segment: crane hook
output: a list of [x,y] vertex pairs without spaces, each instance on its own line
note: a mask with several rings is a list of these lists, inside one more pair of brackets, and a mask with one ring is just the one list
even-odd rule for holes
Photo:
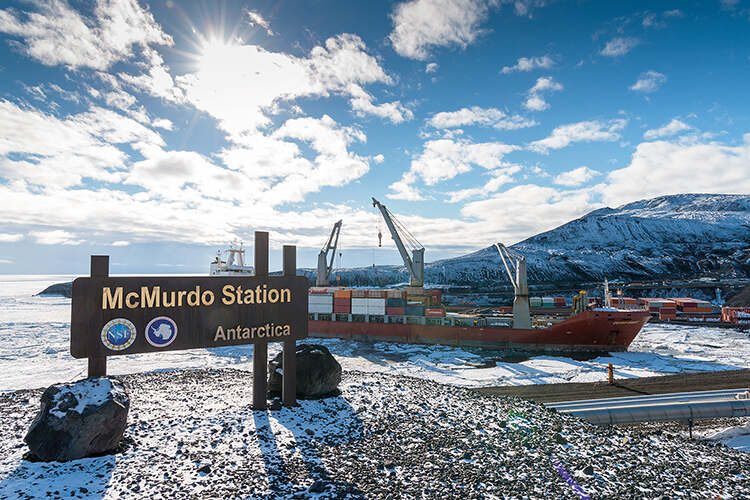
[[379,239],[378,247],[382,247],[382,233],[379,229],[378,234],[378,241]]

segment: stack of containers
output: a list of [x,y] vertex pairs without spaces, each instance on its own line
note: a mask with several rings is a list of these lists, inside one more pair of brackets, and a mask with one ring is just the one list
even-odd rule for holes
[[351,313],[353,314],[364,315],[368,314],[367,309],[367,290],[360,289],[352,290],[351,307]]
[[566,302],[564,297],[554,297],[553,299],[554,307],[559,308],[563,308],[566,306]]
[[386,311],[386,290],[368,290],[366,302],[367,306],[367,315],[385,315]]
[[309,290],[308,301],[308,313],[332,314],[333,310],[333,293],[325,289],[318,289],[312,288]]
[[445,309],[442,307],[433,307],[431,308],[425,308],[424,313],[425,316],[432,317],[444,317],[445,315]]
[[539,297],[530,297],[530,306],[533,307],[542,307],[542,299]]
[[750,325],[750,308],[734,307],[723,307],[722,310],[722,321],[737,324],[746,325]]
[[429,306],[436,308],[442,306],[442,293],[440,289],[430,289],[425,291],[425,293],[429,298]]
[[668,300],[663,300],[660,304],[658,311],[660,321],[661,320],[676,320],[676,315],[677,305],[674,301]]
[[542,297],[541,300],[541,306],[544,308],[553,308],[554,306],[554,299],[551,297]]
[[405,315],[410,316],[424,316],[425,308],[428,303],[428,297],[422,296],[407,295],[406,300]]
[[405,294],[402,290],[388,290],[386,293],[386,315],[393,315],[404,316],[406,304]]
[[351,302],[352,290],[334,290],[334,295],[333,312],[337,314],[351,314]]

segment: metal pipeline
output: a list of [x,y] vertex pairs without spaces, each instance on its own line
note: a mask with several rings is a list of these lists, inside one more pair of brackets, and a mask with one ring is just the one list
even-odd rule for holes
[[655,395],[630,396],[615,398],[607,398],[588,400],[568,401],[562,402],[546,403],[545,406],[555,408],[559,410],[603,406],[616,406],[641,405],[648,403],[688,401],[707,400],[720,400],[734,397],[747,391],[747,389],[725,389],[720,390],[674,393]]
[[735,390],[669,394],[658,396],[646,396],[622,398],[615,398],[592,401],[553,403],[545,406],[556,408],[559,412],[581,417],[593,423],[606,425],[642,422],[678,420],[691,422],[695,419],[750,416],[750,399],[738,399],[737,395],[747,391],[742,389]]

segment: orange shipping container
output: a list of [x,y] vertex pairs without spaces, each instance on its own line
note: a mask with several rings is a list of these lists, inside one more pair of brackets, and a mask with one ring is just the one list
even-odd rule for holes
[[335,290],[334,293],[334,298],[351,298],[352,294],[352,290]]

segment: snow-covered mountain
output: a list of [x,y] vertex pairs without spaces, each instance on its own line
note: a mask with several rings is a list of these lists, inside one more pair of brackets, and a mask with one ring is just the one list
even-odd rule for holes
[[[750,277],[750,195],[681,194],[638,201],[615,208],[602,208],[549,231],[536,235],[516,244],[511,247],[526,257],[530,283],[574,283],[619,278],[629,280],[648,280],[664,278],[729,277]],[[470,254],[426,264],[425,282],[480,286],[507,282],[502,263],[493,245]],[[370,278],[373,285],[408,281],[408,275],[403,267],[371,268],[337,271],[343,282],[362,284]]]

